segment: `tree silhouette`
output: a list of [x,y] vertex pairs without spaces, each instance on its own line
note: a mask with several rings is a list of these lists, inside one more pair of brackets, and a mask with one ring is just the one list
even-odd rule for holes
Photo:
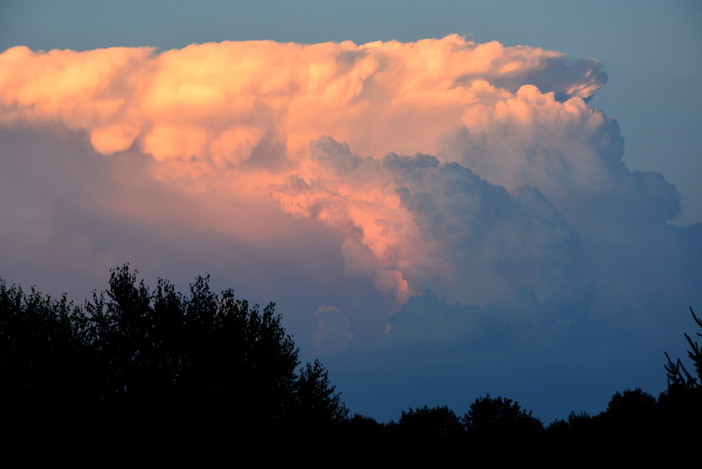
[[618,424],[624,424],[630,427],[640,428],[644,426],[650,425],[655,416],[657,403],[654,397],[638,388],[631,390],[626,390],[622,393],[616,392],[610,400],[604,414],[607,418]]
[[[702,351],[699,344],[691,339],[689,335],[684,332],[684,336],[690,346],[688,353],[688,357],[692,360],[696,371],[697,377],[693,377],[685,368],[679,357],[674,363],[671,359],[669,355],[665,352],[667,363],[665,367],[667,374],[668,386],[681,388],[694,389],[702,384]],[[702,321],[695,314],[691,306],[690,311],[695,322],[700,327],[702,327]],[[702,333],[696,333],[696,335],[702,337]]]
[[55,428],[55,434],[46,436],[46,441],[60,442],[68,448],[72,437],[82,442],[84,455],[111,454],[124,460],[145,453],[161,461],[167,455],[172,462],[188,460],[202,462],[202,458],[248,454],[269,444],[290,448],[288,431],[311,432],[322,426],[344,421],[347,412],[320,362],[304,365],[299,372],[298,348],[282,326],[273,302],[262,309],[236,297],[231,289],[217,294],[210,289],[208,277],[197,277],[188,295],[179,294],[170,282],[160,279],[152,291],[127,264],[111,270],[108,290],[97,292],[80,309],[63,298],[57,301],[33,291],[27,295],[18,287],[8,287],[0,280],[0,417],[5,423],[22,424],[27,428]]
[[348,418],[348,409],[341,403],[339,395],[335,393],[335,387],[330,384],[327,371],[317,359],[311,364],[307,363],[301,371],[297,380],[295,390],[296,408],[299,413],[298,421],[306,425],[316,425],[330,423],[339,423]]
[[464,432],[464,427],[460,420],[452,410],[445,406],[439,406],[432,408],[425,406],[415,409],[410,408],[408,411],[402,411],[398,424],[403,433],[422,438],[433,438],[456,437]]
[[[332,460],[338,468],[377,465],[449,465],[467,454],[475,461],[491,463],[555,460],[577,457],[596,462],[605,456],[617,462],[647,461],[662,455],[670,462],[680,457],[679,449],[699,444],[699,423],[702,419],[702,353],[700,345],[685,333],[696,376],[666,354],[668,387],[657,399],[638,388],[615,393],[604,411],[594,416],[571,413],[567,420],[554,421],[545,432],[542,423],[510,398],[477,397],[462,419],[446,406],[412,408],[402,412],[398,423],[383,424],[356,414],[351,420],[323,365],[317,360],[301,366],[293,338],[286,333],[272,303],[262,309],[236,297],[233,290],[213,293],[207,276],[195,278],[187,294],[179,293],[171,283],[160,278],[153,290],[127,264],[110,270],[109,287],[78,307],[62,296],[59,300],[0,282],[0,450],[29,462],[45,456],[44,462],[67,461],[92,464],[147,463],[202,465],[256,459],[262,466],[282,464],[298,467],[327,467]],[[690,308],[695,323],[702,328],[702,322]]]
[[[493,398],[488,395],[476,399],[471,405],[468,411],[463,418],[469,443],[473,450],[491,464],[498,462],[506,463],[519,462],[533,459],[535,454],[540,453],[539,441],[543,432],[543,424],[528,411],[522,409],[518,403],[510,399],[501,397]],[[509,451],[504,450],[509,447]]]
[[[37,292],[33,287],[28,294],[19,286],[9,286],[0,278],[0,423],[0,449],[6,457],[12,452],[25,453],[24,461],[28,456],[36,455],[36,442],[50,443],[67,428],[73,428],[82,424],[91,413],[87,409],[90,403],[95,401],[90,384],[91,378],[90,354],[77,336],[73,320],[80,312],[64,297],[54,300]],[[46,449],[50,452],[52,447],[46,444]]]
[[[688,356],[692,361],[696,372],[696,377],[689,373],[679,358],[674,363],[666,352],[667,362],[666,367],[668,386],[666,391],[660,394],[658,401],[660,416],[660,426],[667,430],[661,439],[671,448],[687,444],[698,445],[700,440],[700,423],[702,419],[702,351],[699,344],[685,332],[684,336],[689,345]],[[690,306],[690,312],[697,326],[702,327],[702,322]],[[702,337],[702,333],[697,332],[697,336]]]
[[537,434],[543,430],[543,424],[528,411],[523,410],[518,403],[510,399],[501,397],[492,398],[488,395],[476,399],[471,405],[463,420],[468,432],[479,436],[504,437],[533,435]]

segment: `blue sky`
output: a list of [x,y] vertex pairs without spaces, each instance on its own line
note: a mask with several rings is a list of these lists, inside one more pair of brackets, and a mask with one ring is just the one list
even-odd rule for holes
[[[362,142],[340,112],[328,118],[339,123],[339,135],[325,127],[331,139],[314,134],[311,154],[297,157],[289,140],[286,154],[272,144],[251,151],[273,173],[289,171],[287,183],[276,182],[267,189],[284,208],[251,197],[242,177],[258,177],[255,165],[198,179],[188,162],[164,163],[179,149],[158,150],[149,126],[129,149],[104,139],[66,113],[35,122],[29,106],[17,120],[11,100],[0,103],[0,215],[0,277],[78,299],[105,285],[109,267],[129,261],[149,280],[161,275],[184,289],[194,276],[209,271],[216,287],[232,288],[254,302],[275,301],[305,358],[321,357],[351,410],[387,421],[409,407],[446,404],[463,413],[473,399],[486,393],[514,398],[547,422],[573,411],[598,412],[614,392],[638,386],[654,394],[664,390],[663,351],[684,354],[682,334],[691,324],[686,307],[701,305],[702,258],[702,151],[702,4],[695,1],[473,1],[161,1],[25,1],[0,1],[0,51],[21,45],[40,50],[155,46],[160,52],[208,42],[262,40],[309,44],[331,41],[414,41],[457,34],[479,43],[497,41],[507,47],[521,45],[567,53],[587,71],[607,73],[607,82],[587,104],[615,121],[600,122],[582,107],[576,111],[598,122],[596,133],[560,129],[558,120],[544,125],[553,153],[572,137],[574,147],[593,145],[622,183],[600,197],[587,191],[600,180],[574,172],[572,192],[552,166],[543,172],[514,159],[524,144],[519,133],[490,150],[476,133],[447,130],[435,156],[413,156],[425,141],[395,121],[386,121],[394,147]],[[369,240],[356,235],[375,209],[399,230],[402,242],[388,244],[399,260],[412,265],[402,272],[408,288],[391,276],[397,272]],[[362,214],[366,195],[387,182],[391,174],[402,204],[401,211],[384,199]],[[552,80],[570,80],[571,62],[556,62]],[[338,207],[356,215],[351,232],[335,216]],[[155,66],[156,57],[134,53],[138,62]],[[0,79],[12,80],[22,70],[1,70]],[[300,157],[315,171],[289,166]],[[407,159],[381,158],[389,151],[410,155]],[[307,196],[317,198],[323,210],[304,204]],[[249,128],[240,138],[266,139]],[[499,161],[502,156],[517,169],[509,173]],[[506,129],[485,124],[485,135]],[[407,244],[427,257],[405,254]],[[480,118],[463,116],[480,129]],[[527,187],[510,186],[512,176]],[[485,78],[501,84],[499,75]]]

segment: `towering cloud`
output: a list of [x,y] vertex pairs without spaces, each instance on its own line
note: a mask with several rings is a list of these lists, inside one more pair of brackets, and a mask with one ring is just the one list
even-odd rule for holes
[[[52,277],[45,272],[63,272],[57,288],[68,289],[67,278],[88,285],[111,265],[138,259],[163,276],[194,274],[192,265],[284,297],[295,313],[294,326],[323,353],[336,353],[385,328],[390,345],[410,340],[477,340],[491,317],[518,319],[534,335],[586,317],[624,327],[660,327],[660,309],[680,309],[698,300],[700,227],[676,228],[665,223],[679,212],[678,191],[658,173],[630,171],[622,161],[623,141],[616,121],[586,104],[607,79],[596,60],[572,60],[559,53],[538,48],[473,42],[454,35],[408,43],[393,42],[300,44],[263,41],[210,43],[162,52],[149,48],[113,48],[80,52],[64,50],[34,51],[19,46],[0,53],[0,246],[1,276]],[[382,309],[368,306],[385,298]]]
[[510,194],[502,187],[492,185],[457,163],[441,164],[435,157],[419,154],[413,157],[389,154],[380,159],[362,158],[350,152],[349,147],[327,138],[312,143],[311,167],[307,179],[294,174],[276,194],[285,209],[294,213],[322,220],[349,234],[343,248],[347,269],[370,274],[379,288],[393,292],[402,304],[413,293],[429,288],[449,299],[466,303],[486,304],[513,297],[516,291],[537,289],[547,296],[573,282],[583,282],[580,240],[555,207],[533,187],[522,187]]

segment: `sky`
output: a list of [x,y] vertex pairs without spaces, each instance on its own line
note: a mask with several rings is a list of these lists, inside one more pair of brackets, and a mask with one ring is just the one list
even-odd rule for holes
[[234,288],[242,298],[262,304],[274,301],[304,360],[320,357],[350,410],[388,422],[410,407],[443,404],[463,414],[475,398],[487,394],[512,398],[547,423],[575,411],[600,412],[614,392],[639,387],[655,395],[665,389],[664,350],[681,357],[686,351],[682,334],[693,325],[687,309],[702,304],[702,154],[702,4],[692,1],[492,2],[339,1],[141,2],[0,1],[0,278],[79,301],[106,285],[110,268],[129,262],[149,282],[166,277],[184,291],[195,276],[208,273],[215,288]]

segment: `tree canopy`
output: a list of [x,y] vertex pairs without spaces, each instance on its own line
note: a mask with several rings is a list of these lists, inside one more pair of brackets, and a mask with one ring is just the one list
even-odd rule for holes
[[236,297],[232,289],[217,294],[210,289],[208,277],[197,277],[186,296],[164,279],[151,290],[127,264],[111,271],[108,290],[93,293],[93,298],[78,307],[64,297],[56,301],[33,290],[29,293],[0,281],[0,418],[32,434],[39,427],[51,432],[78,432],[102,452],[120,447],[165,448],[176,449],[175,455],[189,452],[186,445],[216,446],[218,441],[246,452],[266,438],[285,438],[339,423],[348,414],[320,362],[302,365],[294,341],[285,331],[272,303],[262,309]]

